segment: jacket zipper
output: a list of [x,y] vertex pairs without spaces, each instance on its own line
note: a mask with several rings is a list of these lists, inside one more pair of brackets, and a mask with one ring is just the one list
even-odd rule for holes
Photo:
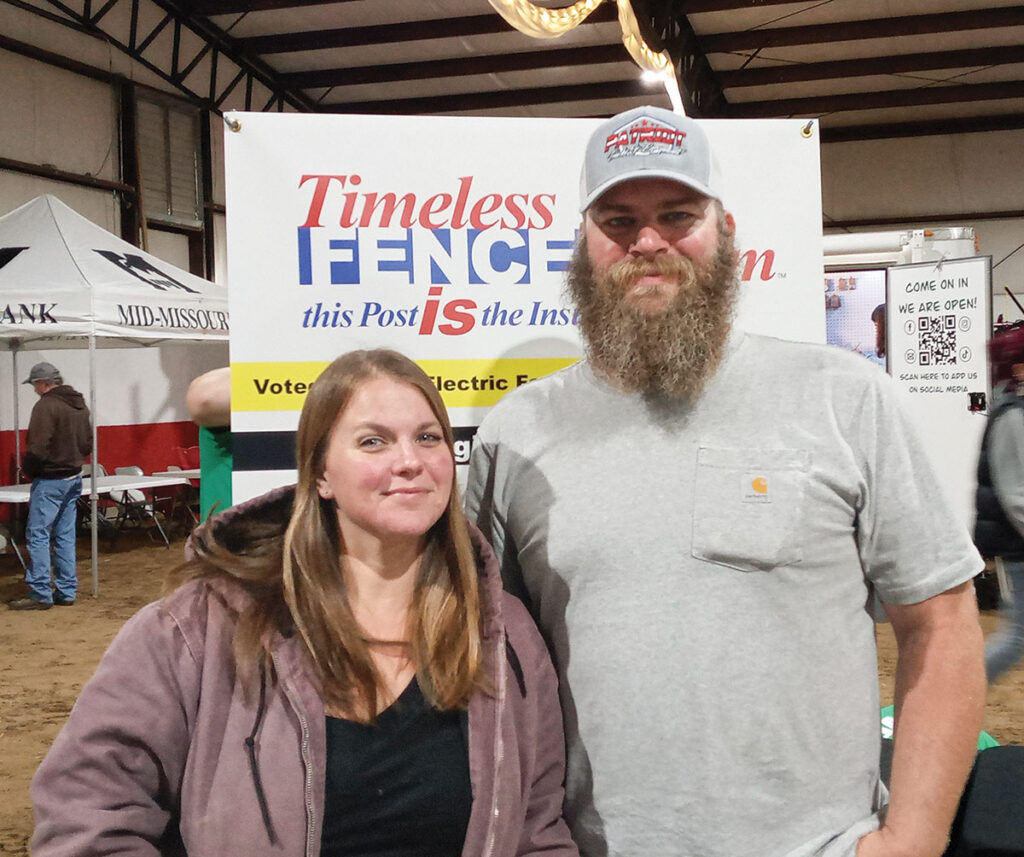
[[499,803],[499,774],[503,761],[504,749],[502,729],[503,716],[506,700],[507,677],[506,660],[504,656],[505,631],[502,627],[495,653],[497,680],[497,703],[495,707],[494,766],[492,774],[492,801],[487,836],[481,857],[492,857],[495,848],[496,828],[500,812]]
[[272,652],[271,657],[274,664],[276,674],[281,677],[281,686],[299,721],[301,730],[301,755],[305,770],[304,796],[307,815],[306,857],[313,857],[314,833],[315,828],[314,809],[312,794],[312,766],[309,751],[309,732],[308,723],[303,709],[294,696],[288,683],[284,678],[279,666],[276,652]]

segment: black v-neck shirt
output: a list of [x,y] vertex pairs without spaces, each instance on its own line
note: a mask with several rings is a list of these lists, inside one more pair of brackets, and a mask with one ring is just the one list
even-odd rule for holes
[[373,726],[331,717],[326,718],[327,755],[324,814],[321,848],[322,857],[459,857],[462,852],[472,801],[468,754],[458,711],[442,712],[429,707],[414,677],[398,699],[378,716]]

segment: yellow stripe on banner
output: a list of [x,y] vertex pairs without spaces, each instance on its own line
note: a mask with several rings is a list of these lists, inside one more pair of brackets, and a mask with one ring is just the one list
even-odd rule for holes
[[231,364],[232,409],[240,411],[301,411],[309,387],[327,365],[327,361],[312,362],[259,362]]
[[417,361],[437,386],[447,407],[489,407],[497,403],[505,393],[528,382],[552,373],[576,362],[578,358],[507,358],[491,360],[423,360]]
[[[438,388],[447,407],[488,407],[494,405],[505,393],[534,379],[542,377],[572,364],[577,358],[557,358],[421,360],[417,361]],[[254,362],[231,364],[232,409],[243,411],[297,411],[301,409],[310,385],[328,364],[324,362]]]

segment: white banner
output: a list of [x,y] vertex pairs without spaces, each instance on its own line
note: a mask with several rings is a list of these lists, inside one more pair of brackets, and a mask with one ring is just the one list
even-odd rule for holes
[[985,418],[969,410],[972,394],[987,393],[989,385],[986,345],[991,329],[991,257],[980,256],[888,268],[887,277],[887,351],[890,371],[904,404],[917,422],[921,437],[938,472],[942,473],[950,500],[967,525],[973,520],[975,468]]
[[[227,116],[226,165],[232,343],[231,348],[236,501],[295,478],[290,458],[292,437],[306,389],[326,363],[347,349],[390,346],[419,361],[441,390],[457,431],[460,463],[467,458],[472,433],[484,414],[507,390],[573,362],[581,353],[573,308],[563,295],[563,279],[579,227],[578,177],[585,141],[600,120],[298,115],[233,113]],[[816,124],[793,120],[703,122],[722,167],[724,204],[737,217],[742,293],[737,322],[748,330],[823,343],[820,171]]]

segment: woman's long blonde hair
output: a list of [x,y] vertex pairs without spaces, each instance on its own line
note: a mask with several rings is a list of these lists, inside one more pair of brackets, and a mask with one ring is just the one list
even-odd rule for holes
[[[351,351],[332,362],[311,386],[301,414],[296,440],[298,478],[289,523],[283,535],[277,527],[262,533],[258,521],[251,527],[251,536],[238,552],[203,538],[197,546],[197,558],[170,582],[222,574],[241,580],[254,599],[254,608],[240,616],[235,648],[240,667],[251,669],[270,648],[274,633],[292,622],[321,676],[325,704],[363,722],[372,722],[386,697],[382,681],[350,605],[341,566],[343,546],[334,503],[319,496],[316,482],[323,474],[331,432],[359,385],[375,377],[387,377],[416,387],[428,402],[454,457],[454,437],[445,407],[433,382],[413,361],[390,349]],[[440,709],[464,708],[472,691],[482,685],[481,614],[476,565],[454,475],[447,509],[426,535],[426,547],[419,566],[411,610],[411,655],[422,692],[431,704]]]

